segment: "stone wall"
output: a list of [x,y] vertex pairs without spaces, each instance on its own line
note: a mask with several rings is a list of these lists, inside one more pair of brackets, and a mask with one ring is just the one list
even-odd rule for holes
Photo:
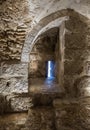
[[71,95],[73,96],[78,94],[75,93],[79,86],[77,87],[76,85],[78,81],[77,80],[82,77],[88,76],[88,71],[89,71],[86,64],[89,62],[89,46],[90,28],[89,30],[90,23],[84,19],[83,20],[82,22],[82,17],[78,15],[74,15],[73,13],[71,14],[70,15],[70,20],[66,21],[66,26],[65,24],[66,28],[65,41],[65,55],[64,72],[65,86],[67,87],[66,90],[67,88],[67,93],[73,94]]
[[11,93],[9,94],[14,93],[24,93],[26,92],[27,94],[28,90],[28,63],[20,63],[14,62],[16,63],[12,62],[9,62],[5,63],[7,62],[2,62],[1,64],[0,71],[1,69],[0,82],[0,92],[3,93],[9,93],[7,94]]
[[[90,21],[86,19],[84,19],[78,15],[74,15],[72,14],[74,13],[70,14],[70,20],[66,21],[66,26],[65,24],[66,29],[65,40],[65,54],[64,71],[64,86],[67,94],[71,99],[71,97],[76,98],[77,102],[78,100],[77,105],[76,103],[73,109],[70,104],[69,106],[69,110],[71,111],[74,110],[73,114],[72,114],[73,116],[75,111],[75,116],[75,117],[71,118],[71,121],[71,122],[74,121],[74,123],[78,124],[79,122],[79,126],[75,126],[79,129],[90,129],[90,116],[89,118],[90,112],[90,94],[89,83],[90,77],[89,79],[90,74],[89,65],[90,55],[89,51],[90,47],[89,45],[90,29]],[[68,125],[66,126],[71,125],[66,122],[64,122]],[[78,113],[79,119],[76,117],[77,116]],[[68,116],[68,117],[70,117],[67,112],[66,112]],[[74,118],[76,120],[73,120]],[[72,124],[71,128],[73,126]],[[69,120],[70,118],[68,118],[68,119]],[[68,121],[68,122],[69,123],[70,121]],[[73,110],[70,110],[71,109]],[[66,117],[67,119],[67,116]]]
[[12,59],[16,60],[20,60],[21,56],[21,53],[23,45],[25,41],[26,31],[27,33],[28,27],[28,26],[31,22],[31,17],[29,15],[28,1],[26,0],[21,2],[20,0],[16,1],[18,0],[11,1],[13,0],[3,0],[5,1],[0,1],[1,2],[0,7],[0,56],[1,54],[0,58],[0,62],[2,60],[8,60]]
[[22,63],[15,61],[11,61],[7,62],[2,62],[0,65],[1,65],[0,70],[0,111],[1,109],[0,113],[9,112],[23,111],[27,111],[30,106],[33,106],[31,105],[32,100],[29,96],[28,98],[28,63]]
[[83,105],[82,105],[80,100],[66,99],[63,100],[57,99],[55,100],[54,100],[53,104],[55,109],[55,113],[56,129],[58,130],[62,129],[63,130],[71,130],[73,129],[78,130],[76,129],[81,130],[89,130],[90,128],[90,123],[89,119],[90,111],[87,111],[89,110],[85,108],[85,104]]
[[[70,9],[65,8],[73,8],[83,14],[90,18],[90,7],[89,9],[90,3],[88,0],[86,2],[78,0],[68,2],[62,1],[64,0],[58,1],[51,1],[49,5],[47,0],[45,0],[44,3],[41,0],[40,3],[34,3],[30,5],[30,2],[27,0],[14,0],[16,1],[8,0],[1,0],[0,3],[0,115],[9,112],[23,112],[29,110],[28,117],[22,118],[21,123],[19,119],[17,124],[16,120],[13,124],[13,121],[9,122],[8,123],[5,119],[4,123],[2,120],[4,116],[1,116],[0,123],[0,129],[3,130],[11,129],[20,130],[30,130],[28,129],[37,130],[43,129],[50,130],[73,130],[71,129],[80,130],[90,130],[90,20],[77,13]],[[30,36],[29,40],[33,40],[40,30],[41,29],[54,20],[60,17],[64,17],[65,16],[69,16],[69,20],[65,21],[65,38],[64,63],[64,78],[63,76],[64,81],[65,95],[62,95],[64,99],[60,99],[59,95],[55,96],[56,100],[52,99],[54,101],[53,105],[46,101],[51,98],[45,94],[43,98],[41,96],[37,99],[36,105],[31,110],[33,103],[31,95],[28,94],[28,63],[19,62],[21,57],[21,54],[25,39],[26,33],[30,32]],[[31,30],[43,16],[48,16],[44,19],[40,23],[31,33]],[[26,49],[30,51],[28,47],[32,47],[29,41]],[[57,13],[51,14],[59,9],[63,11],[58,11]],[[42,73],[44,74],[40,73],[40,76],[45,75],[45,72]],[[17,61],[11,61],[15,58]],[[47,104],[49,104],[49,107],[46,107]],[[4,61],[8,59],[8,62]],[[69,97],[66,100],[65,97]],[[36,95],[35,102],[37,98]],[[41,106],[36,106],[39,104]],[[43,49],[43,45],[41,48]],[[39,13],[44,12],[41,14]],[[38,100],[41,99],[41,101]],[[33,32],[33,37],[32,35]],[[47,50],[42,50],[45,51]],[[34,56],[36,59],[35,55]],[[32,58],[33,60],[33,55]]]

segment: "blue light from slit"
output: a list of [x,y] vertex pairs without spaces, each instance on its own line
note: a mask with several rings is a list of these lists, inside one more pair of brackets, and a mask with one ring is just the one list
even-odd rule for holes
[[55,78],[55,74],[54,73],[55,69],[55,65],[54,61],[48,61],[47,64],[47,78],[51,79]]

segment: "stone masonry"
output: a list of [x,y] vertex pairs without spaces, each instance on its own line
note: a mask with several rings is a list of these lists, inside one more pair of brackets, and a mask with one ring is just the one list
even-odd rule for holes
[[[90,130],[90,1],[88,0],[37,0],[0,0],[0,130]],[[59,92],[54,89],[51,93],[50,91],[44,92],[43,91],[36,93],[35,92],[31,93],[29,89],[30,87],[30,83],[35,81],[32,79],[39,78],[45,78],[46,71],[44,62],[50,59],[55,60],[58,67],[56,74],[56,78],[59,80],[58,85],[63,91]],[[39,65],[38,70],[37,65]],[[35,68],[37,71],[35,73]],[[54,86],[51,85],[47,87]]]

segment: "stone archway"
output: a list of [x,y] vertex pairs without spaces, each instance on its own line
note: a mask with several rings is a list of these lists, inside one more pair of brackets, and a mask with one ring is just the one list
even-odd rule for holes
[[[88,19],[78,13],[73,10],[69,9],[65,10],[62,10],[54,13],[48,16],[41,20],[38,24],[31,32],[26,38],[26,40],[25,44],[23,48],[21,60],[25,62],[29,62],[29,55],[31,50],[35,43],[35,41],[41,33],[42,33],[50,28],[50,26],[53,27],[51,26],[57,27],[55,26],[60,26],[63,21],[65,21],[65,28],[66,28],[64,32],[64,35],[62,32],[61,40],[62,38],[62,36],[65,35],[65,39],[62,40],[65,41],[65,43],[64,47],[66,48],[65,50],[65,54],[63,54],[64,59],[63,57],[64,66],[65,70],[64,70],[65,84],[66,87],[67,81],[70,85],[69,84],[69,89],[72,85],[73,87],[72,83],[69,83],[73,74],[79,75],[77,74],[79,70],[77,70],[74,74],[74,66],[71,67],[72,71],[71,70],[70,75],[67,70],[68,70],[69,66],[71,66],[72,62],[69,58],[68,56],[69,54],[70,56],[69,51],[72,52],[72,50],[75,54],[75,51],[73,51],[73,47],[75,50],[77,47],[78,51],[81,51],[81,55],[83,52],[80,50],[78,49],[83,48],[79,46],[85,46],[85,43],[84,43],[80,45],[79,43],[78,45],[78,39],[79,41],[82,40],[83,42],[83,39],[81,38],[86,38],[86,34],[85,33],[87,29],[83,27],[86,27],[88,23],[87,24],[88,20]],[[79,35],[82,31],[84,36],[81,36]],[[72,42],[74,37],[75,37],[75,42],[77,43],[74,43]],[[76,60],[74,56],[72,57],[75,61]],[[68,42],[68,36],[70,40],[69,41],[71,42]],[[73,79],[76,79],[74,78],[78,76],[74,76]],[[77,66],[76,69],[78,68]],[[68,87],[67,90],[68,92]],[[85,39],[84,41],[85,42]],[[68,81],[67,80],[68,78]]]
[[[64,83],[63,83],[65,88],[68,94],[69,93],[74,93],[73,86],[75,84],[75,80],[79,77],[80,77],[81,72],[80,71],[82,67],[83,61],[81,59],[80,55],[76,56],[78,57],[78,62],[77,62],[77,58],[75,57],[76,53],[75,54],[75,49],[77,50],[78,54],[82,54],[84,53],[82,52],[87,50],[81,48],[86,46],[88,46],[84,43],[89,41],[85,41],[87,36],[86,36],[88,32],[87,31],[88,25],[89,20],[85,17],[74,11],[75,10],[67,9],[66,11],[66,9],[54,13],[48,16],[41,20],[38,24],[30,33],[26,38],[25,44],[23,48],[21,60],[24,62],[29,62],[29,55],[35,43],[35,40],[37,40],[38,36],[50,28],[51,25],[51,27],[53,26],[55,27],[60,26],[63,21],[65,21],[65,29],[63,33],[61,35],[61,40],[63,35],[64,36],[65,34],[65,38],[60,42],[63,42],[63,40],[65,44],[62,46],[64,46],[63,51],[65,51],[65,53],[63,55],[63,62],[64,70],[63,77]],[[80,67],[76,66],[79,64],[79,61],[81,65]],[[82,44],[78,43],[81,42],[82,42]],[[74,42],[73,40],[74,37]],[[62,49],[61,52],[62,54]],[[82,35],[81,33],[82,31]],[[77,65],[75,64],[77,63]],[[68,86],[70,87],[67,87]]]
[[22,51],[21,60],[23,62],[28,62],[29,60],[29,54],[34,43],[34,42],[38,36],[40,34],[44,31],[42,30],[46,28],[44,27],[48,27],[46,26],[51,23],[52,22],[53,22],[57,21],[57,25],[56,25],[57,27],[58,23],[60,24],[59,18],[60,20],[63,16],[64,17],[63,21],[68,19],[70,15],[75,15],[75,17],[80,17],[81,21],[84,21],[82,20],[86,21],[85,17],[83,16],[71,9],[64,9],[59,11],[58,11],[54,13],[53,13],[46,17],[41,20],[40,21],[32,30],[26,37],[25,43]]

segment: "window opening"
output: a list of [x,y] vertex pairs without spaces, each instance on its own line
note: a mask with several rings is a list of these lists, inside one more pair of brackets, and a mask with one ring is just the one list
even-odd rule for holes
[[55,78],[55,62],[53,61],[47,61],[47,78],[51,79]]

